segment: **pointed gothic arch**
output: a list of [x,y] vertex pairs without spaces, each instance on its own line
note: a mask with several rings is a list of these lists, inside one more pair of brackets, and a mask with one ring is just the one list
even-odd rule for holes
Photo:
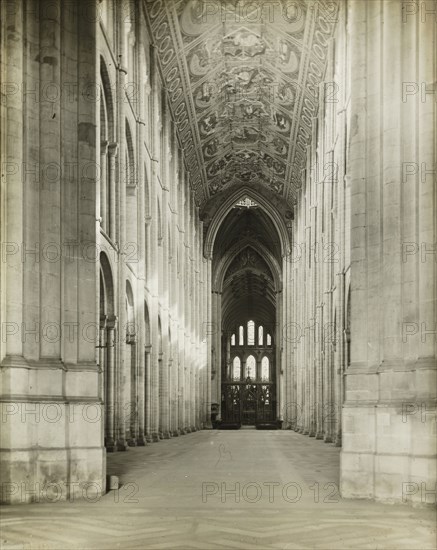
[[255,190],[247,186],[243,186],[237,190],[222,203],[215,213],[213,218],[209,224],[204,243],[204,254],[205,258],[212,259],[215,241],[219,230],[224,220],[234,207],[238,201],[248,198],[258,204],[260,209],[264,211],[268,216],[273,224],[278,234],[281,252],[282,257],[289,255],[290,251],[290,241],[288,231],[285,222],[279,214],[276,208],[262,195]]

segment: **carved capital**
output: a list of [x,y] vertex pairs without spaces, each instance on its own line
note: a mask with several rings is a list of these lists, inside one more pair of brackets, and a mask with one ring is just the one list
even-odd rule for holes
[[106,322],[106,328],[113,330],[117,328],[117,323],[118,319],[117,316],[113,315],[112,316],[108,316]]
[[104,140],[100,142],[100,152],[101,156],[105,156],[107,154],[108,150],[108,141],[106,140]]
[[117,155],[118,149],[118,143],[114,142],[110,142],[112,143],[108,143],[108,152],[111,157],[115,157]]

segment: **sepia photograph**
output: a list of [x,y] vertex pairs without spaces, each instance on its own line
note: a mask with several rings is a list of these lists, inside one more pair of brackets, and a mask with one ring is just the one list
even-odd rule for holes
[[7,550],[437,550],[437,0],[0,0],[0,549]]

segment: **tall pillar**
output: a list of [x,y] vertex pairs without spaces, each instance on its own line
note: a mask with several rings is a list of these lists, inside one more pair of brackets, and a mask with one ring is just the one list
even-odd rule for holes
[[104,226],[113,242],[116,242],[116,207],[117,203],[116,192],[116,163],[118,144],[116,143],[108,143],[108,168],[109,172],[108,176],[109,196],[109,204],[108,219]]
[[159,432],[161,437],[168,440],[170,436],[169,425],[169,379],[168,375],[170,363],[163,352],[159,360],[160,380],[160,384],[159,401],[160,409]]
[[142,446],[146,445],[146,399],[147,401],[146,382],[147,376],[146,372],[147,366],[146,354],[144,350],[143,356],[143,360],[139,362],[138,377],[137,409],[138,413],[138,425],[136,439],[136,443],[138,446]]
[[115,421],[115,370],[116,354],[115,352],[117,339],[116,334],[117,319],[113,317],[107,319],[106,326],[106,362],[105,366],[106,370],[104,374],[106,378],[105,385],[105,445],[107,451],[112,452],[116,450]]
[[[351,176],[351,347],[352,351],[351,364],[346,371],[345,387],[346,399],[343,411],[343,446],[341,456],[341,491],[343,496],[425,504],[423,493],[405,494],[405,483],[434,489],[436,480],[435,444],[436,350],[435,334],[426,333],[430,329],[435,331],[435,262],[425,252],[433,249],[436,240],[435,225],[436,198],[435,183],[426,170],[435,169],[435,122],[436,105],[433,94],[426,93],[435,83],[436,33],[434,17],[408,16],[397,2],[389,0],[369,3],[350,1],[351,115],[356,132],[351,135],[349,149],[349,172]],[[418,404],[428,413],[424,416],[412,414]]]
[[[24,363],[22,338],[12,337],[15,327],[21,327],[23,322],[23,275],[24,265],[17,243],[24,243],[24,213],[23,209],[25,189],[20,170],[16,170],[15,166],[22,167],[25,159],[23,146],[25,138],[22,131],[23,109],[22,95],[16,91],[7,96],[2,103],[2,134],[9,138],[2,140],[2,161],[13,161],[6,173],[2,175],[2,199],[6,200],[2,212],[2,241],[11,244],[5,245],[6,253],[4,269],[2,269],[2,306],[3,322],[7,322],[8,332],[5,342],[0,343],[2,347],[2,360],[8,362]],[[11,11],[7,2],[1,4],[1,18],[9,32],[2,34],[2,48],[7,56],[9,63],[2,62],[2,78],[6,82],[15,83],[19,90],[23,90],[25,79],[23,63],[25,59],[23,53],[24,42],[23,27],[25,12],[25,7],[21,1],[17,1]]]
[[129,417],[129,422],[127,426],[126,436],[129,446],[136,446],[139,433],[139,407],[140,403],[139,396],[139,377],[137,355],[137,334],[129,334],[129,340],[126,344],[130,346],[130,352],[128,356],[130,359],[130,401],[127,410]]
[[125,95],[127,71],[133,67],[128,67],[128,54],[125,50],[125,37],[126,29],[122,15],[123,9],[121,5],[115,4],[117,27],[117,47],[119,54],[116,76],[116,97],[117,101],[116,118],[116,139],[118,143],[116,169],[115,202],[110,207],[115,209],[115,222],[114,233],[110,236],[117,245],[120,254],[117,268],[119,328],[118,334],[119,340],[119,353],[116,377],[117,398],[116,403],[116,434],[118,450],[123,451],[128,449],[128,443],[126,438],[125,421],[127,409],[129,406],[125,382],[131,378],[131,362],[126,360],[128,356],[126,337],[128,319],[126,313],[126,290],[127,272],[126,259],[124,255],[126,240],[126,187],[127,183],[125,174],[126,152],[127,147],[126,138],[126,117],[125,108],[126,104]]
[[[8,243],[0,281],[2,322],[9,330],[1,346],[2,407],[14,405],[15,413],[9,414],[1,429],[0,483],[26,483],[30,493],[1,496],[5,502],[27,502],[35,498],[35,486],[44,486],[48,482],[66,486],[60,498],[78,497],[74,482],[98,481],[100,493],[105,491],[103,431],[99,420],[91,428],[85,417],[89,406],[100,408],[102,403],[101,372],[97,364],[99,339],[99,318],[96,300],[96,264],[85,258],[84,248],[96,240],[97,180],[95,169],[100,158],[96,147],[96,105],[81,93],[96,80],[96,25],[95,6],[79,2],[64,12],[60,2],[42,1],[29,10],[29,2],[18,2],[1,4],[1,20],[8,32],[2,34],[2,81],[17,87],[12,94],[7,86],[2,92],[2,160],[7,163],[2,174],[1,199],[2,204],[1,241]],[[21,413],[30,405],[38,412],[40,402],[48,399],[60,413],[59,421],[48,423],[46,419],[28,415],[23,423]],[[63,110],[65,94],[55,94],[67,82],[77,84],[77,100]],[[86,20],[79,25],[79,7],[87,10]],[[84,327],[93,326],[86,338],[82,338]],[[22,94],[22,90],[35,91],[34,95]]]
[[103,231],[107,232],[108,214],[107,210],[108,204],[108,184],[107,180],[108,176],[107,172],[108,164],[108,141],[105,140],[100,142],[100,172],[98,180],[98,189],[100,197],[99,207],[97,217],[100,218],[100,224]]
[[151,443],[153,439],[152,438],[152,383],[151,360],[151,346],[146,344],[144,348],[145,362],[145,377],[144,384],[145,402],[144,406],[145,412],[144,411],[145,419],[145,438],[147,443]]
[[[44,246],[53,245],[60,248],[61,185],[53,185],[49,176],[49,166],[60,166],[61,152],[60,130],[61,126],[60,102],[53,103],[44,91],[48,85],[52,85],[60,89],[61,70],[60,53],[61,21],[60,22],[61,9],[59,0],[52,1],[40,0],[40,48],[43,53],[41,57],[39,78],[40,88],[40,126],[39,163],[44,169],[40,190],[39,208],[40,212],[39,240]],[[41,289],[39,309],[42,326],[60,326],[61,316],[60,308],[61,300],[60,289],[60,261],[50,262],[48,254],[40,264],[40,281]],[[40,339],[40,357],[51,362],[60,362],[60,346],[61,338],[53,339],[49,337]]]

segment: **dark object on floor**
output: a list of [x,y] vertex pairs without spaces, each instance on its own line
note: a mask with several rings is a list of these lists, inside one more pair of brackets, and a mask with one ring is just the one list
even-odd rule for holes
[[268,422],[258,423],[256,425],[256,429],[263,430],[273,430],[280,429],[281,427],[281,422],[279,421],[270,421],[272,422]]
[[240,423],[225,422],[222,422],[217,424],[217,429],[221,429],[234,430],[242,428]]

